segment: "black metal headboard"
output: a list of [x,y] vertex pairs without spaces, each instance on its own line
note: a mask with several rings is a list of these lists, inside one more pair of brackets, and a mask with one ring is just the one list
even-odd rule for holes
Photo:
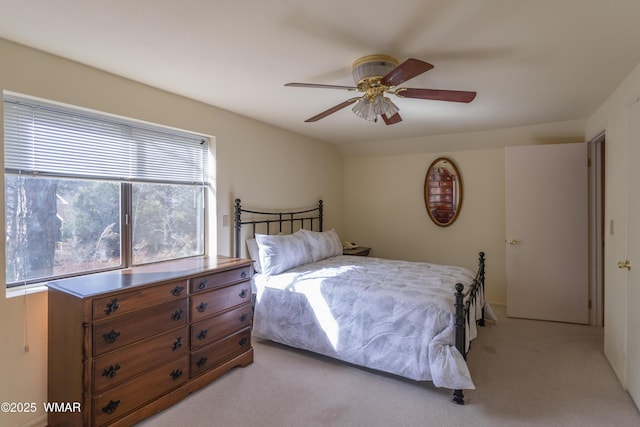
[[[307,225],[309,229],[313,229],[314,221],[317,221],[317,231],[323,231],[323,200],[318,200],[318,206],[310,209],[291,211],[290,210],[278,212],[267,212],[244,209],[241,206],[241,200],[236,198],[235,205],[234,227],[235,229],[235,257],[241,257],[241,230],[243,225],[251,225],[253,235],[256,235],[256,226],[260,224],[265,224],[266,228],[265,234],[270,234],[272,224],[277,225],[277,233],[283,233],[283,224],[288,224],[289,232],[293,232],[295,224],[299,222],[299,228],[305,228],[305,221],[308,221]],[[242,213],[247,213],[257,215],[248,220],[242,220]]]

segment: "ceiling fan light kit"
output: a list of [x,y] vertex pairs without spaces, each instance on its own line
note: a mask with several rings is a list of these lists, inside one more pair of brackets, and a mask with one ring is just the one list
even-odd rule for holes
[[324,88],[363,92],[362,96],[349,99],[321,113],[306,120],[306,122],[314,122],[338,111],[354,103],[352,110],[357,116],[369,121],[377,122],[378,117],[382,117],[387,126],[402,121],[399,113],[399,109],[384,93],[396,95],[401,98],[411,98],[446,101],[469,103],[476,97],[476,92],[426,89],[400,88],[393,90],[393,88],[433,68],[433,65],[417,59],[411,58],[399,65],[399,61],[394,57],[387,55],[370,55],[358,59],[353,63],[352,74],[357,87],[300,83],[288,83],[284,86],[293,87]]
[[399,109],[389,98],[378,94],[371,102],[367,96],[360,97],[356,103],[352,109],[352,110],[357,116],[369,121],[377,121],[378,116],[385,115],[388,120],[397,113],[398,113]]

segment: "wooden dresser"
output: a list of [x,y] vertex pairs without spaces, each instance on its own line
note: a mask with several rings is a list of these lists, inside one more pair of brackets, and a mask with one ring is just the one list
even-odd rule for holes
[[80,402],[81,412],[49,412],[49,426],[91,426],[116,425],[129,426],[177,402],[236,366],[246,366],[253,362],[253,350],[251,344],[251,288],[252,260],[219,257],[182,260],[51,282],[48,293],[48,402]]

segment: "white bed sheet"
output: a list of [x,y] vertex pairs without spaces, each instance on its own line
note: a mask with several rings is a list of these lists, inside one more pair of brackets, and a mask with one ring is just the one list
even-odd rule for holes
[[[454,308],[454,285],[459,282],[464,284],[466,289],[473,279],[475,273],[465,268],[369,257],[335,256],[314,263],[302,265],[274,276],[254,275],[256,302],[253,332],[254,336],[324,355],[361,366],[394,374],[418,381],[432,381],[435,386],[453,389],[475,389],[465,359],[455,347]],[[481,294],[478,308],[485,304]]]

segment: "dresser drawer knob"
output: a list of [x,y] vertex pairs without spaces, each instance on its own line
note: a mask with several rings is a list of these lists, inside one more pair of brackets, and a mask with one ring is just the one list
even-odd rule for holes
[[177,337],[176,341],[173,343],[172,347],[172,351],[176,351],[178,349],[182,346],[181,339],[182,339],[181,337]]
[[246,298],[248,294],[248,290],[246,289],[244,289],[240,292],[239,297],[244,299],[245,298]]
[[177,296],[181,295],[182,292],[184,287],[182,286],[177,285],[171,292],[171,293],[173,296]]
[[119,307],[117,298],[113,298],[110,302],[106,304],[106,307],[104,311],[106,315],[109,315],[115,312]]
[[197,287],[201,290],[206,288],[207,284],[207,279],[202,279],[199,283]]
[[249,317],[247,313],[242,313],[242,314],[239,319],[242,323],[246,322],[246,321],[248,318]]
[[120,332],[115,331],[117,330],[112,329],[111,331],[102,335],[104,340],[107,344],[111,344],[115,342],[117,338],[121,335]]
[[172,376],[173,380],[175,380],[179,378],[183,375],[183,373],[182,369],[175,369],[177,370],[173,370],[170,374],[171,378]]
[[199,313],[203,313],[206,309],[208,305],[207,303],[203,302],[201,302],[196,308],[196,309]]
[[207,357],[203,356],[196,362],[197,367],[202,368],[206,363],[208,359]]
[[110,400],[110,401],[106,406],[102,408],[102,411],[107,414],[113,414],[116,410],[120,402],[120,400],[114,401],[115,400]]
[[246,271],[242,271],[241,274],[241,278],[243,278],[243,279],[247,277],[247,273]]
[[114,378],[117,373],[117,372],[121,367],[120,365],[116,363],[116,364],[104,369],[102,373],[102,376],[108,378]]
[[207,329],[203,329],[198,333],[197,338],[198,340],[202,340],[206,339],[208,332],[208,330]]
[[242,337],[244,338],[240,339],[239,344],[241,347],[247,344],[248,340],[248,338],[246,337]]
[[183,310],[181,309],[179,309],[174,312],[171,317],[172,320],[177,321],[181,319],[183,314]]

